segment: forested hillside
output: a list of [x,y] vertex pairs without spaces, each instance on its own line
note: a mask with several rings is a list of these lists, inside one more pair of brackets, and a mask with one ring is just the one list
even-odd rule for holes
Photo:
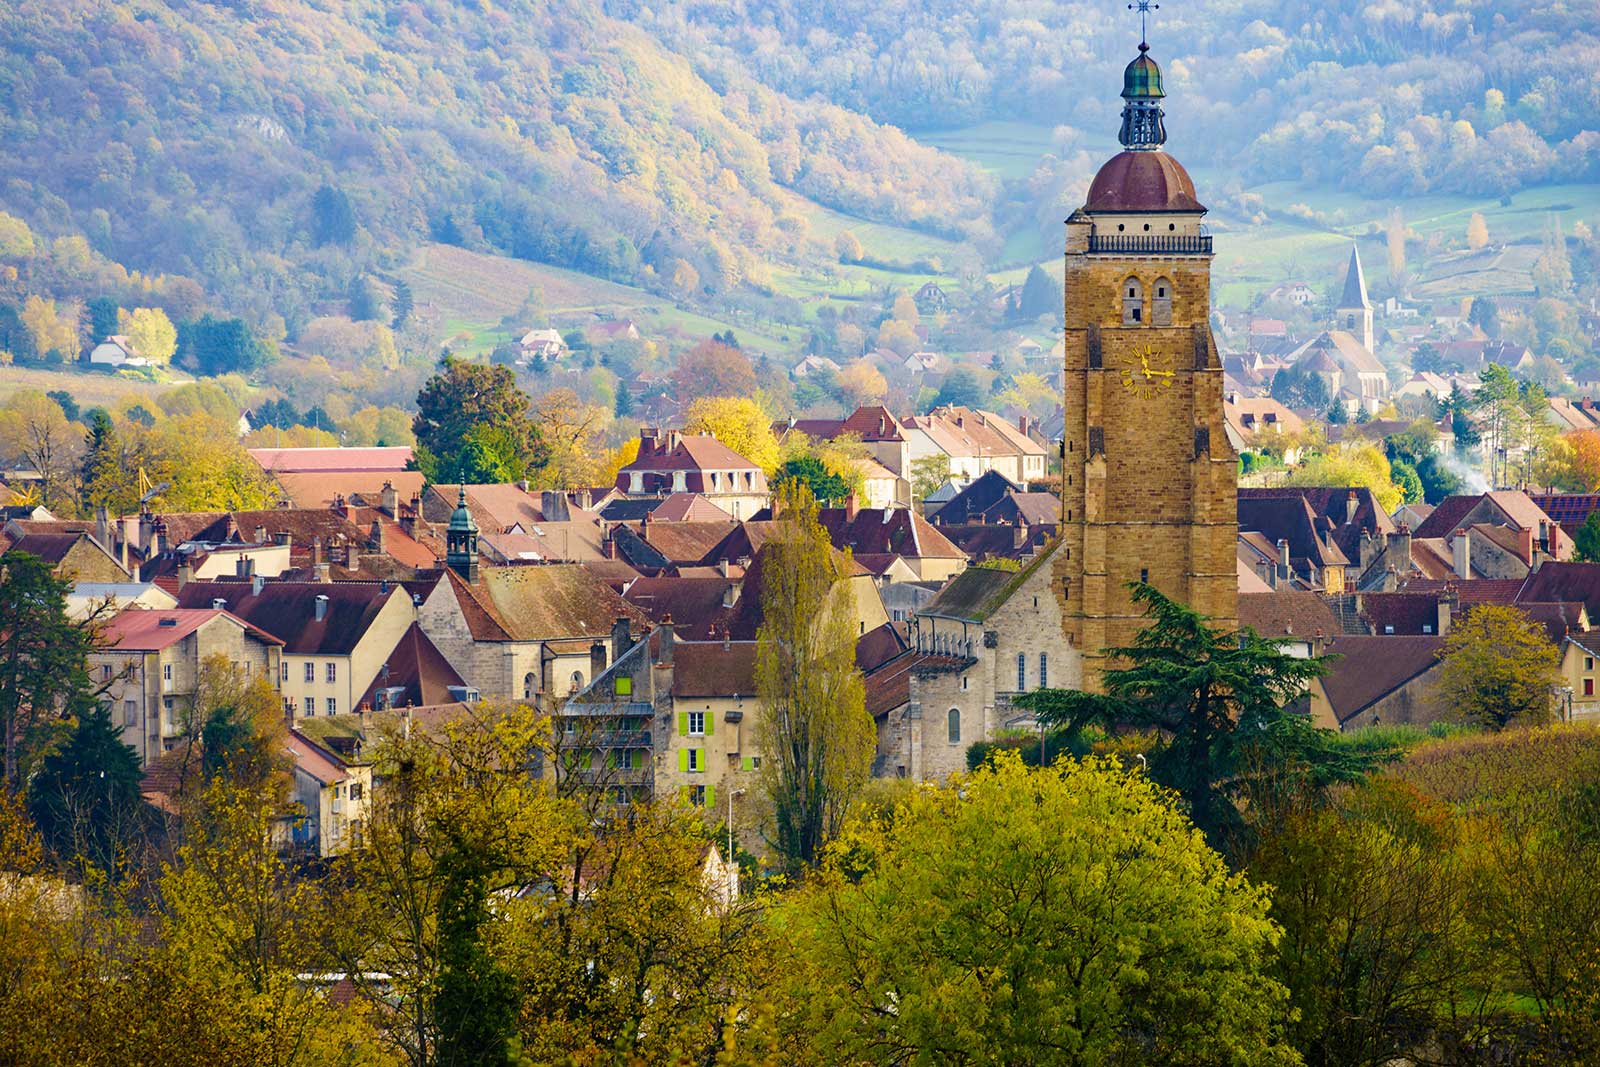
[[290,338],[364,270],[380,271],[430,237],[561,265],[658,289],[718,292],[762,279],[769,264],[826,251],[806,240],[807,219],[790,208],[801,197],[860,216],[965,238],[985,238],[989,181],[967,166],[832,104],[792,101],[751,81],[726,76],[711,85],[640,30],[603,15],[591,0],[560,3],[351,0],[332,5],[303,0],[128,0],[18,0],[0,14],[0,206],[46,237],[82,232],[96,251],[133,269],[193,276],[219,301],[262,326],[280,316]]
[[[1543,182],[1592,180],[1600,163],[1600,36],[1600,9],[1592,2],[1523,5],[1504,0],[1331,0],[1198,0],[1167,4],[1153,15],[1150,38],[1167,71],[1172,130],[1193,162],[1245,162],[1247,179],[1303,179],[1386,193],[1510,191]],[[1109,133],[1107,92],[1130,55],[1138,26],[1122,5],[1076,0],[1048,4],[1027,0],[769,0],[733,2],[607,0],[607,9],[634,22],[698,61],[703,73],[738,70],[792,96],[816,95],[911,130],[938,129],[1002,117],[1072,127],[1099,140]]]

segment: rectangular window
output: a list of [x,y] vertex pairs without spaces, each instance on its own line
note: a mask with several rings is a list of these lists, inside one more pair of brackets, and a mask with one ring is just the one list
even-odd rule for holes
[[1017,690],[1022,691],[1026,689],[1026,653],[1019,653],[1017,657]]
[[617,696],[627,696],[632,694],[633,688],[632,684],[633,680],[631,676],[619,676],[615,679],[614,686],[614,690]]
[[706,802],[706,786],[702,785],[697,785],[689,787],[689,798],[691,803],[695,806],[705,806]]
[[111,680],[112,676],[112,666],[108,664],[102,666],[101,671],[102,680],[107,681]]
[[1048,686],[1048,671],[1047,652],[1040,652],[1039,659],[1038,684],[1041,689]]
[[704,736],[706,732],[706,713],[692,711],[688,713],[689,719],[689,732],[690,736]]
[[303,679],[305,683],[314,683],[315,679],[315,663],[308,661],[304,664]]
[[304,698],[303,708],[305,717],[314,717],[315,713],[315,698],[308,696]]
[[1142,568],[1140,572],[1140,579],[1141,584],[1148,584],[1149,576],[1149,572],[1147,568]]
[[1591,656],[1589,657],[1585,657],[1585,665],[1584,669],[1587,671],[1593,671],[1595,667],[1595,658]]
[[171,681],[173,677],[173,668],[172,664],[168,663],[163,665],[163,679],[166,681]]
[[761,767],[761,756],[744,756],[741,761],[741,770],[746,771],[758,771]]
[[133,726],[137,725],[137,705],[135,701],[127,699],[124,703],[124,722],[125,726]]
[[281,681],[285,682],[289,681],[290,675],[290,665],[288,661],[283,661],[281,664]]
[[698,772],[703,770],[703,757],[701,749],[694,749],[692,748],[687,750],[687,765],[686,769],[691,772]]
[[361,800],[363,787],[361,782],[352,782],[349,787],[349,798],[353,800]]
[[337,714],[337,699],[329,696],[326,700],[326,713],[330,716]]
[[1583,695],[1587,697],[1593,696],[1595,691],[1593,678],[1585,678],[1583,681]]
[[337,665],[333,662],[326,663],[325,679],[327,683],[332,684],[336,682],[337,672]]

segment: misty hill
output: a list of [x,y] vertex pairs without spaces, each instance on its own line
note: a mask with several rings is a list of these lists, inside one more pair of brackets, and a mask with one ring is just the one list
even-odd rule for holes
[[797,102],[747,79],[705,80],[638,29],[608,17],[587,0],[560,3],[350,0],[331,5],[302,0],[127,0],[20,0],[0,15],[0,206],[47,236],[82,231],[97,251],[132,268],[193,275],[225,303],[259,321],[281,313],[292,333],[360,270],[394,266],[417,244],[436,238],[654,287],[722,291],[761,281],[769,263],[823,252],[806,239],[810,203],[956,238],[984,236],[991,182],[976,169],[824,101]]
[[[1186,159],[1243,167],[1250,180],[1308,179],[1381,193],[1505,192],[1546,182],[1594,180],[1600,157],[1600,20],[1593,2],[1529,6],[1504,0],[1196,0],[1166,4],[1151,16],[1150,40],[1168,75],[1170,127],[1192,132]],[[767,0],[712,4],[690,0],[607,0],[607,7],[692,57],[709,77],[733,69],[795,97],[821,97],[915,132],[1003,118],[1066,126],[1097,140],[1108,132],[1108,97],[1137,40],[1138,23],[1121,5],[1077,0],[1046,4],[1001,0]]]

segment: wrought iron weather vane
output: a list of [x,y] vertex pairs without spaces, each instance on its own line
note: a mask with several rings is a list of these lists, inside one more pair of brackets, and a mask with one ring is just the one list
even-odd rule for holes
[[1152,3],[1148,0],[1137,0],[1137,2],[1128,4],[1128,10],[1135,10],[1140,14],[1141,30],[1141,46],[1147,45],[1146,23],[1149,12],[1153,10],[1159,10],[1160,6],[1158,3]]

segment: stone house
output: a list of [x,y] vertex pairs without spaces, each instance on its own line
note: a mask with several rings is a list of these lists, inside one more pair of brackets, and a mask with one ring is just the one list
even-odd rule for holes
[[758,827],[748,821],[754,811],[754,788],[762,759],[753,742],[758,709],[755,678],[756,642],[728,639],[687,641],[677,636],[674,623],[662,622],[642,640],[633,640],[627,619],[618,619],[610,639],[611,664],[557,712],[564,751],[558,773],[583,775],[589,784],[612,790],[614,800],[676,796],[689,805],[705,808],[712,821],[733,817],[737,831],[748,847],[759,847]]
[[889,669],[905,674],[906,702],[900,707],[881,706],[878,763],[884,774],[935,782],[966,768],[966,750],[972,743],[995,738],[1007,730],[1036,730],[1033,714],[1012,704],[1016,695],[1043,687],[1074,689],[1082,686],[1083,656],[1065,637],[1060,603],[1051,590],[1051,562],[1061,547],[1056,543],[1018,571],[976,566],[957,576],[917,612],[912,624],[910,658],[891,660]]
[[364,827],[369,817],[373,786],[372,765],[359,757],[346,757],[297,730],[290,730],[287,748],[294,761],[291,794],[303,813],[290,829],[293,844],[323,859],[362,847]]
[[57,576],[70,578],[75,581],[114,583],[126,582],[130,576],[124,566],[86,530],[56,532],[28,532],[16,537],[4,550],[6,554],[23,553],[37,556],[52,568]]
[[664,497],[676,493],[690,492],[700,494],[736,519],[748,518],[767,505],[770,494],[764,470],[709,435],[692,435],[644,427],[641,431],[639,454],[635,460],[618,471],[616,488],[631,497],[650,496]]
[[1316,726],[1344,731],[1378,724],[1426,725],[1444,718],[1448,711],[1437,698],[1434,688],[1444,636],[1340,636],[1327,647],[1328,654],[1338,655],[1329,674],[1312,681],[1310,691],[1310,714]]
[[223,608],[284,642],[278,681],[286,716],[295,719],[334,715],[354,710],[416,618],[412,597],[403,587],[386,582],[265,582],[258,578],[249,582],[190,582],[177,592],[180,606]]
[[602,642],[598,668],[592,651],[619,616],[643,622],[644,615],[625,601],[604,579],[578,564],[523,565],[474,567],[470,580],[451,569],[423,595],[416,614],[422,630],[464,680],[486,698],[526,701],[546,709],[575,691],[584,689],[609,662]]
[[109,708],[113,722],[122,728],[122,740],[134,749],[142,767],[171,748],[190,733],[186,719],[193,706],[203,663],[213,656],[223,656],[247,677],[266,677],[276,690],[284,641],[221,608],[146,609],[131,606],[110,619],[103,628],[99,647],[88,656],[88,667],[92,683],[103,688],[101,699]]

